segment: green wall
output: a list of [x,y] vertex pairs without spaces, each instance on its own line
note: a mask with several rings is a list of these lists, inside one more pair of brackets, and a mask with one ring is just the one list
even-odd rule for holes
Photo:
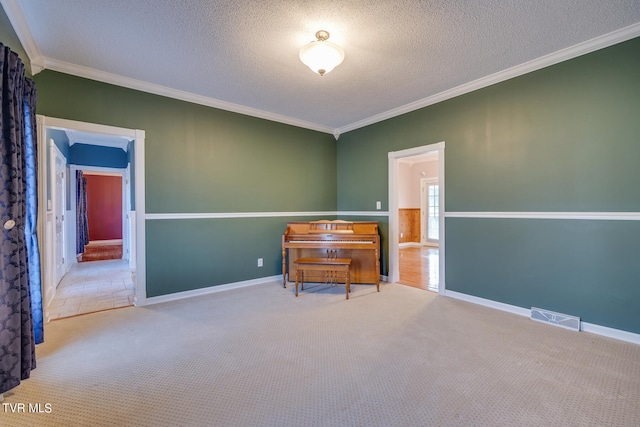
[[[153,268],[147,268],[147,282],[148,296],[151,297],[200,288],[277,275],[282,273],[281,238],[288,221],[309,221],[322,219],[325,217],[273,217],[271,218],[242,218],[159,220],[147,221],[147,265],[151,258]],[[257,267],[257,258],[263,258],[264,267]]]
[[[388,152],[445,141],[445,209],[449,212],[640,212],[640,42],[638,38],[342,135],[338,144],[338,211],[372,210],[376,200],[388,201]],[[636,221],[446,218],[446,289],[526,308],[535,306],[578,316],[587,322],[640,333],[640,259],[640,223]]]
[[640,253],[640,221],[489,219],[447,218],[446,223],[446,288],[467,294],[526,308],[539,307],[558,312],[577,315],[587,322],[640,333],[639,303],[640,299],[640,263],[637,258]]
[[49,116],[134,129],[145,130],[146,200],[147,213],[302,211],[336,210],[336,172],[335,163],[336,143],[331,135],[264,120],[46,70],[35,76],[38,93],[38,113]]
[[[331,135],[220,110],[46,70],[35,76],[38,93],[38,113],[53,117],[145,130],[146,213],[316,212],[336,210],[336,142]],[[280,257],[280,237],[291,217],[200,220],[161,219],[147,220],[147,291],[149,297],[279,274],[282,266],[274,260]],[[264,257],[265,267],[257,268],[257,257]]]

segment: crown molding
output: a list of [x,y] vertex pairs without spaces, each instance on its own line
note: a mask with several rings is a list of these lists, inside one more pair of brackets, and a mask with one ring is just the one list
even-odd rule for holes
[[332,134],[337,141],[342,134],[435,104],[503,81],[529,73],[624,41],[640,36],[640,22],[561,50],[436,94],[338,128],[334,128],[208,97],[162,86],[44,57],[41,53],[29,28],[18,0],[0,0],[0,2],[29,58],[33,76],[44,69],[49,69],[89,79],[215,108],[325,133]]
[[334,133],[341,134],[398,116],[480,89],[519,76],[574,58],[640,36],[640,22],[595,38],[507,69],[422,99],[370,117],[336,129]]
[[37,45],[24,16],[23,10],[17,0],[0,0],[0,3],[6,14],[27,55],[30,62],[32,76],[35,75],[44,69],[44,59]]
[[336,129],[329,127],[249,107],[166,87],[102,71],[49,58],[43,56],[39,49],[25,18],[18,0],[0,0],[0,2],[30,61],[32,75],[36,75],[44,69],[48,69],[89,79],[184,101],[259,118],[334,135],[337,141],[339,134],[335,135]]
[[45,57],[45,64],[47,69],[119,86],[180,100],[206,106],[250,116],[317,131],[332,134],[335,130],[329,127],[253,108],[183,91],[114,74]]
[[[516,77],[601,49],[632,39],[640,35],[640,22],[595,38],[490,75],[405,105],[339,128],[333,128],[273,113],[162,86],[60,61],[45,58],[42,62],[46,68],[103,82],[220,109],[317,131],[332,134],[336,140],[344,133],[395,117]],[[4,2],[13,0],[0,0]]]

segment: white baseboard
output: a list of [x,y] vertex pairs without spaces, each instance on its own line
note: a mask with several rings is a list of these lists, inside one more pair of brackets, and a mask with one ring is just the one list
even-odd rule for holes
[[640,345],[640,334],[630,332],[607,327],[589,323],[585,322],[581,322],[581,331],[587,332],[616,339]]
[[[449,290],[446,290],[444,295],[453,298],[492,308],[526,317],[530,317],[531,310],[524,308],[474,296]],[[607,327],[586,322],[581,322],[580,330],[598,335],[636,344],[640,344],[640,334],[630,332]]]
[[528,309],[487,299],[482,298],[470,295],[449,290],[446,290],[444,295],[450,297],[461,300],[511,313],[526,317],[530,317],[530,309]]
[[146,303],[147,305],[161,303],[193,297],[231,290],[271,282],[277,282],[282,283],[282,275],[272,276],[220,285],[180,292],[155,297],[147,298]]
[[[267,277],[266,277],[220,285],[180,292],[149,298],[146,299],[146,304],[133,304],[138,306],[162,303],[177,300],[210,294],[245,287],[274,282],[282,283],[282,275],[276,275]],[[386,282],[388,281],[387,276],[381,275],[379,280]]]

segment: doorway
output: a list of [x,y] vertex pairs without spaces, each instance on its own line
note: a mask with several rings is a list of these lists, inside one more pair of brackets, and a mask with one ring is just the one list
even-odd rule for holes
[[[44,307],[45,321],[51,321],[50,303],[55,297],[59,283],[54,273],[55,265],[52,249],[59,243],[53,228],[53,214],[56,205],[63,204],[66,210],[66,226],[63,234],[66,239],[65,252],[67,260],[67,277],[72,267],[68,264],[78,265],[75,258],[76,252],[75,189],[75,170],[87,168],[102,173],[116,174],[122,178],[122,188],[123,202],[122,231],[123,259],[108,261],[119,263],[118,268],[134,272],[133,277],[135,285],[131,299],[136,306],[146,305],[145,248],[145,226],[144,222],[145,210],[144,151],[145,133],[141,130],[135,130],[48,117],[38,115],[38,146],[41,153],[46,144],[47,130],[62,131],[68,135],[81,134],[84,139],[88,139],[87,145],[101,145],[95,141],[118,140],[126,140],[131,149],[130,160],[126,168],[114,170],[107,168],[68,165],[66,183],[68,199],[62,202],[51,199],[51,190],[53,182],[46,172],[50,166],[47,156],[39,156],[39,179],[43,184],[39,186],[39,210],[38,233],[41,247],[46,249],[42,252],[44,300],[49,303]],[[135,182],[135,190],[131,183]]]
[[389,281],[396,282],[441,293],[445,293],[444,267],[444,141],[440,143],[389,153]]
[[[127,226],[131,203],[127,198],[129,182],[126,178],[127,168],[98,167],[73,164],[79,156],[81,161],[92,161],[91,149],[99,150],[96,154],[104,156],[108,153],[119,153],[114,158],[124,162],[129,143],[127,138],[95,136],[86,132],[79,132],[65,129],[63,135],[69,139],[70,151],[69,200],[64,203],[69,209],[67,213],[69,228],[66,250],[71,261],[69,268],[56,286],[56,292],[47,308],[48,319],[52,320],[133,305],[135,296],[134,270],[129,266],[128,253],[122,249],[130,239]],[[80,148],[81,158],[73,148]]]
[[[128,172],[129,168],[116,168],[76,165],[71,164],[70,169],[71,180],[77,181],[79,172],[85,185],[83,197],[78,197],[79,185],[72,185],[70,197],[72,208],[69,212],[69,217],[72,224],[78,224],[79,199],[83,200],[86,204],[84,215],[88,228],[86,237],[87,241],[81,254],[76,253],[77,262],[84,262],[98,260],[116,259],[109,254],[119,253],[119,259],[130,260],[130,216],[131,208]],[[74,243],[78,240],[78,227],[72,231]],[[135,265],[131,263],[131,269],[135,269]]]

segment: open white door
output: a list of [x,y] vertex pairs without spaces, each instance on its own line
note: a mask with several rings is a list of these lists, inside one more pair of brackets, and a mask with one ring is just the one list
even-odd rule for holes
[[53,140],[50,140],[51,178],[52,185],[51,188],[51,196],[53,216],[53,232],[54,236],[53,259],[54,264],[53,268],[54,274],[53,287],[57,287],[66,272],[65,247],[65,229],[66,191],[66,159],[62,154],[55,144]]

